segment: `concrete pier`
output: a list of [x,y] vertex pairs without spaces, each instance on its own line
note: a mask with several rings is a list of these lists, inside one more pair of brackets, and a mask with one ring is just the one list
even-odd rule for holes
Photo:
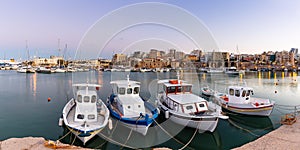
[[298,116],[297,115],[297,120],[294,124],[290,125],[283,125],[277,129],[249,143],[237,148],[234,149],[237,150],[254,150],[252,149],[259,150],[280,150],[284,149],[293,150],[299,150],[300,148],[300,117]]

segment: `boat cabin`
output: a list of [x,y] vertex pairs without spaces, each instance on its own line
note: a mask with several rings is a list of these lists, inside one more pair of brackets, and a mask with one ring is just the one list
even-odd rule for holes
[[140,89],[140,83],[135,81],[132,81],[121,80],[117,81],[112,81],[111,83],[113,91],[113,94],[117,95],[117,97],[115,97],[113,104],[117,108],[120,113],[121,116],[130,117],[139,117],[141,113],[145,115],[145,109],[144,102],[140,96],[139,97]]
[[208,110],[207,103],[204,99],[192,93],[192,84],[189,84],[184,81],[180,80],[171,80],[163,82],[163,88],[165,95],[164,102],[165,104],[168,108],[177,112],[192,114],[195,114],[207,111]]
[[[74,121],[91,122],[96,122],[97,120],[97,107],[96,103],[98,98],[97,95],[96,90],[78,90],[76,93],[76,99],[75,97],[76,107],[75,116]],[[87,86],[86,88],[88,88]]]
[[166,95],[171,94],[178,94],[187,93],[191,93],[192,89],[192,84],[190,84],[186,83],[181,80],[169,80],[169,81],[164,83],[163,89],[166,94]]
[[228,98],[230,102],[235,103],[248,103],[250,100],[250,96],[253,95],[253,89],[249,87],[237,86],[229,86],[228,91]]

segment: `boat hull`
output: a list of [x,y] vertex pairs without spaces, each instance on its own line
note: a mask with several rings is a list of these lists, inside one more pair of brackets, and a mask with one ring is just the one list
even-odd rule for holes
[[255,107],[247,106],[249,107],[233,106],[228,104],[224,104],[223,102],[222,107],[222,108],[232,112],[246,115],[263,116],[268,116],[272,113],[273,107],[273,105],[264,106],[260,107]]
[[196,115],[180,114],[174,111],[168,109],[167,107],[160,103],[159,105],[159,109],[164,113],[165,113],[168,111],[170,116],[169,119],[175,123],[179,124],[180,125],[189,127],[193,128],[198,129],[199,132],[206,132],[204,131],[214,132],[215,128],[217,127],[218,121],[219,118],[217,116],[209,115],[198,116]]

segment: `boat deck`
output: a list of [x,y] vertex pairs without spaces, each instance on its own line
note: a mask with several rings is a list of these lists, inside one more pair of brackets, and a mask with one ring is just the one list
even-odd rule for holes
[[105,113],[105,108],[101,107],[100,111],[98,111],[97,116],[97,121],[93,122],[86,122],[86,126],[85,128],[84,122],[80,122],[74,121],[75,117],[74,119],[75,111],[75,104],[74,107],[73,106],[67,116],[67,120],[70,126],[77,129],[82,130],[88,131],[91,130],[98,129],[102,127],[105,120],[105,116],[106,112]]
[[[114,111],[118,113],[118,114],[122,114],[123,115],[117,107],[117,103],[115,102],[114,101],[111,105],[111,107],[113,110]],[[145,106],[146,115],[147,113],[149,116],[149,118],[152,118],[153,115],[151,111]],[[139,117],[131,117],[130,118],[136,119]],[[138,111],[137,113],[139,113]]]

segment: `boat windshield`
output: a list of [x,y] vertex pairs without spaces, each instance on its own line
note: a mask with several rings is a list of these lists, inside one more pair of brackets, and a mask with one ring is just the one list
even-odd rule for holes
[[88,96],[84,96],[84,102],[87,103],[90,101],[90,97]]
[[132,94],[132,88],[127,88],[127,94]]
[[118,88],[118,93],[121,95],[125,95],[125,88],[121,87],[122,88]]
[[78,95],[77,98],[77,100],[80,104],[82,101],[82,95]]
[[96,97],[97,96],[93,95],[91,101],[93,103],[97,102],[96,101]]
[[167,87],[167,93],[174,93],[187,92],[191,92],[191,86],[170,86],[172,87]]
[[139,87],[134,87],[134,94],[139,94]]

